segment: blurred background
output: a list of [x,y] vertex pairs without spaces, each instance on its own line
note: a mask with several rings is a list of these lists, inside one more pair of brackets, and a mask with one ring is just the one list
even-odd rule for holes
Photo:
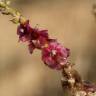
[[[71,50],[71,55],[70,60],[74,63],[76,64],[76,68],[82,76],[84,79],[96,82],[96,29],[96,19],[93,14],[92,7],[96,2],[95,0],[11,0],[12,2],[11,6],[19,10],[26,18],[30,19],[32,27],[34,27],[37,23],[39,27],[44,28],[49,30],[49,34],[54,38],[57,38],[59,42],[60,42],[66,47],[70,48]],[[15,25],[9,21],[11,17],[7,16],[4,16],[0,14],[0,96],[64,96],[64,93],[61,86],[61,73],[55,70],[51,70],[51,69],[45,66],[41,60],[41,56],[40,51],[36,50],[31,56],[29,53],[26,44],[18,43],[18,36],[16,35],[17,25]]]

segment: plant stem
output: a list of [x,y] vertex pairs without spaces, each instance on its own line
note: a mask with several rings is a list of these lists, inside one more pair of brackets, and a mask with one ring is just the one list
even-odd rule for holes
[[14,9],[9,6],[10,2],[8,1],[0,1],[0,12],[5,15],[11,15],[12,17],[13,18],[9,21],[11,21],[16,24],[20,23],[24,23],[26,20],[20,13],[20,12]]

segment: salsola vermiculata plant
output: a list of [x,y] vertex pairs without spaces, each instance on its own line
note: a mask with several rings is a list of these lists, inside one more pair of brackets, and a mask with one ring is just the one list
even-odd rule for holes
[[19,41],[24,42],[26,42],[28,44],[28,48],[31,55],[35,49],[39,49],[41,52],[42,60],[44,63],[46,65],[52,69],[58,70],[62,72],[61,85],[62,83],[63,90],[69,91],[67,92],[70,93],[70,96],[96,96],[96,85],[87,81],[84,81],[76,70],[73,68],[74,64],[73,64],[68,61],[68,57],[70,56],[70,49],[63,47],[56,39],[50,38],[49,33],[48,35],[48,30],[42,30],[38,28],[32,28],[30,24],[30,21],[26,19],[16,10],[10,7],[10,2],[5,0],[6,1],[1,0],[3,1],[0,1],[0,12],[5,15],[11,15],[12,17],[12,19],[10,21],[14,22],[13,23],[18,25],[17,30],[17,34],[19,37]]

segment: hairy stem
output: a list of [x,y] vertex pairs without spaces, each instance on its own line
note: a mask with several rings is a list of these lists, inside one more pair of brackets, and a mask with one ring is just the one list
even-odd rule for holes
[[0,1],[0,12],[5,15],[11,15],[12,17],[13,18],[9,21],[11,21],[16,24],[20,23],[24,23],[26,20],[20,13],[20,12],[14,9],[9,6],[10,4],[10,2],[8,1]]

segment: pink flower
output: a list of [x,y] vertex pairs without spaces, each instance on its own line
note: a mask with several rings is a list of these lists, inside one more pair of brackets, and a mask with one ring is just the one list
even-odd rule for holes
[[19,40],[23,42],[30,40],[29,36],[30,36],[31,31],[32,33],[32,29],[29,24],[29,20],[28,20],[24,23],[19,25],[17,29],[17,35],[19,35]]
[[63,68],[62,67],[66,64],[67,60],[68,56],[69,58],[69,52],[70,54],[69,49],[63,47],[62,45],[55,41],[52,42],[51,41],[48,45],[48,47],[43,48],[42,51],[42,59],[45,64],[51,68],[59,70]]
[[48,34],[48,30],[40,30],[36,28],[33,28],[32,33],[30,35],[30,39],[34,44],[36,47],[36,48],[41,49],[43,45],[44,46],[46,43],[47,41],[48,43],[48,38],[49,38]]
[[28,20],[24,23],[19,25],[17,31],[17,35],[19,35],[19,40],[23,42],[26,42],[26,40],[29,44],[28,45],[30,53],[32,53],[35,48],[41,49],[44,44],[45,46],[45,44],[48,40],[49,36],[48,38],[48,30],[39,30],[38,28],[34,28],[30,27],[29,20]]

